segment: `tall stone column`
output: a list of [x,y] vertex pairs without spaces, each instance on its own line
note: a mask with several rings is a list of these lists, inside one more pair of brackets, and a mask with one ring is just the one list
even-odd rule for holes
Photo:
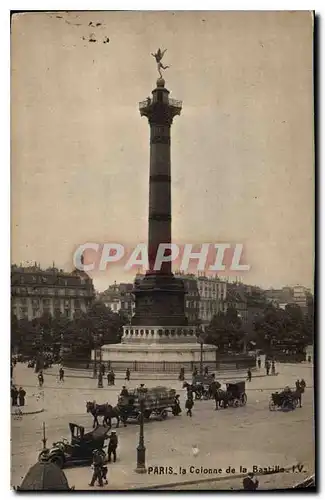
[[[172,240],[171,233],[171,155],[170,151],[171,145],[171,127],[174,117],[181,114],[182,102],[169,98],[169,92],[165,87],[165,80],[160,77],[157,81],[157,86],[152,92],[152,97],[140,103],[139,107],[141,116],[147,117],[150,128],[150,162],[149,185],[149,209],[148,246],[149,268],[144,279],[134,289],[136,305],[135,314],[132,319],[132,324],[139,325],[177,325],[181,326],[187,324],[184,301],[185,291],[183,282],[173,276],[171,262],[166,262],[158,269],[154,269],[158,247],[162,244],[170,244]],[[171,250],[166,250],[164,255],[169,255]]]

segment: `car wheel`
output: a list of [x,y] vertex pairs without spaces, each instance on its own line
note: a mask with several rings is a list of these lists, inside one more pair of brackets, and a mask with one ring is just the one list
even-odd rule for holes
[[161,419],[164,420],[168,417],[168,414],[166,410],[163,410],[160,415]]

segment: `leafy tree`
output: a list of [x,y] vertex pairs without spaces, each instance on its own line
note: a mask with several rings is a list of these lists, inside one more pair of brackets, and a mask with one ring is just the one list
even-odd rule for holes
[[94,340],[97,334],[101,339],[101,344],[118,343],[121,341],[122,333],[122,326],[127,323],[128,319],[123,313],[114,313],[100,302],[95,302],[88,311],[75,314],[74,318],[71,320],[60,314],[56,314],[53,318],[50,314],[43,314],[40,318],[36,318],[31,321],[25,319],[18,321],[16,317],[12,313],[11,322],[12,333],[11,337],[12,349],[16,348],[21,353],[32,357],[37,355],[41,352],[52,352],[53,355],[58,356],[63,349],[70,359],[89,359],[91,350],[96,346]]
[[307,339],[308,339],[308,343],[313,344],[314,338],[314,299],[313,297],[310,293],[307,297],[307,311],[304,318],[305,331]]
[[242,321],[235,308],[228,308],[227,313],[219,312],[213,317],[206,331],[207,335],[206,343],[209,343],[218,347],[219,352],[235,351],[236,352],[241,351],[244,337],[244,333],[242,327]]
[[265,309],[264,314],[255,321],[254,327],[256,334],[257,347],[263,350],[266,354],[270,354],[280,350],[297,351],[302,352],[308,342],[306,333],[305,324],[301,308],[295,304],[288,304],[284,310],[270,305]]

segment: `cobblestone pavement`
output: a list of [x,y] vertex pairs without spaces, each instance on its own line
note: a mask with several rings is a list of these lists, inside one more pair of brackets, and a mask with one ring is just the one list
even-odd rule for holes
[[[108,489],[125,489],[207,478],[212,472],[199,470],[220,468],[224,471],[229,465],[239,471],[240,465],[249,469],[255,464],[263,467],[277,465],[283,467],[300,462],[305,465],[307,475],[311,475],[314,471],[313,392],[312,366],[306,364],[296,365],[279,365],[279,375],[253,379],[247,386],[248,403],[246,407],[215,411],[212,401],[195,402],[192,420],[184,414],[178,417],[171,417],[162,422],[152,420],[145,424],[145,442],[147,450],[147,466],[173,467],[173,474],[155,474],[139,475],[134,472],[136,461],[136,447],[138,443],[138,426],[132,423],[118,431],[120,442],[118,453],[118,461],[110,466]],[[48,444],[63,437],[69,437],[68,422],[75,422],[90,429],[92,424],[92,418],[84,412],[86,399],[115,404],[117,396],[124,382],[119,380],[115,388],[96,389],[96,380],[66,377],[64,384],[58,384],[55,377],[47,376],[45,371],[44,398],[45,413],[34,415],[27,415],[19,421],[12,418],[12,485],[19,485],[27,470],[36,460],[42,445],[42,422],[45,421]],[[293,386],[297,377],[306,379],[307,387],[303,400],[303,407],[291,412],[270,412],[268,408],[270,393],[287,385]],[[24,386],[28,396],[36,390],[37,380],[33,370],[18,364],[14,375],[16,383]],[[261,478],[261,488],[292,486],[300,480],[300,474],[286,474]],[[86,489],[91,475],[90,467],[67,469],[68,481],[78,489]],[[191,485],[189,489],[238,489],[241,485],[241,479]],[[180,383],[175,381],[172,385],[180,392],[182,401],[186,398]],[[194,444],[199,448],[199,455],[194,458],[192,450]],[[158,385],[156,380],[146,380],[146,386]],[[189,468],[193,465],[198,471],[191,473]],[[179,467],[185,468],[186,474],[180,473]],[[172,489],[188,489],[188,487],[179,486]]]

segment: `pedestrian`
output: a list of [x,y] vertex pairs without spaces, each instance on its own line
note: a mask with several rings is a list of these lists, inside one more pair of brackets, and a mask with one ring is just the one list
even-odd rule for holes
[[308,363],[311,363],[311,359],[312,359],[310,355],[308,357]]
[[266,364],[266,375],[268,376],[269,375],[270,367],[269,361],[267,361]]
[[130,381],[130,371],[128,367],[126,370],[126,375],[125,380]]
[[113,462],[116,462],[116,452],[118,444],[118,438],[116,432],[117,431],[112,430],[110,436],[109,435],[108,452],[108,460],[109,464],[111,461],[111,457],[113,454]]
[[26,391],[21,387],[20,387],[18,392],[19,406],[25,406],[25,401]]
[[128,397],[129,396],[128,389],[127,391],[126,386],[123,386],[121,391],[120,396],[124,397]]
[[42,370],[38,373],[38,377],[39,387],[42,387],[44,383],[44,379],[43,372]]
[[181,396],[177,394],[175,397],[174,401],[173,414],[175,416],[177,416],[182,412],[179,399],[180,397]]
[[243,489],[247,491],[256,491],[259,485],[259,481],[255,478],[254,473],[251,472],[247,474],[247,475],[243,480]]
[[261,360],[259,357],[257,361],[258,367],[259,371],[261,368]]
[[192,417],[192,409],[194,405],[194,403],[193,398],[188,396],[185,405],[185,409],[186,407],[187,411],[186,415],[190,417]]
[[113,370],[111,368],[110,373],[110,385],[113,385],[114,387],[115,383],[115,374]]
[[18,392],[18,391],[15,385],[14,384],[11,388],[11,392],[12,406],[17,406]]
[[207,376],[208,376],[209,369],[207,365],[204,370],[204,375]]
[[104,378],[105,372],[105,365],[102,363],[100,367],[100,372]]
[[184,381],[185,377],[185,371],[183,367],[180,368],[179,381]]
[[192,373],[193,378],[197,376],[198,372],[197,367],[194,367],[193,374]]
[[60,382],[64,382],[64,369],[61,367],[60,366],[59,373],[59,380]]
[[96,479],[98,482],[99,487],[103,487],[103,470],[104,463],[102,453],[98,450],[94,450],[93,453],[93,461],[92,465],[93,469],[93,474],[90,484],[89,482],[89,486],[94,486]]
[[252,376],[252,374],[250,368],[248,368],[247,373],[247,381],[250,382],[251,382]]
[[111,384],[111,373],[109,372],[107,372],[107,385],[110,386]]
[[271,373],[273,375],[275,375],[275,364],[274,360],[272,360]]
[[98,388],[103,388],[103,376],[101,372],[98,375]]
[[107,478],[108,468],[107,466],[103,465],[102,468],[102,476],[103,480],[106,485],[108,484]]

